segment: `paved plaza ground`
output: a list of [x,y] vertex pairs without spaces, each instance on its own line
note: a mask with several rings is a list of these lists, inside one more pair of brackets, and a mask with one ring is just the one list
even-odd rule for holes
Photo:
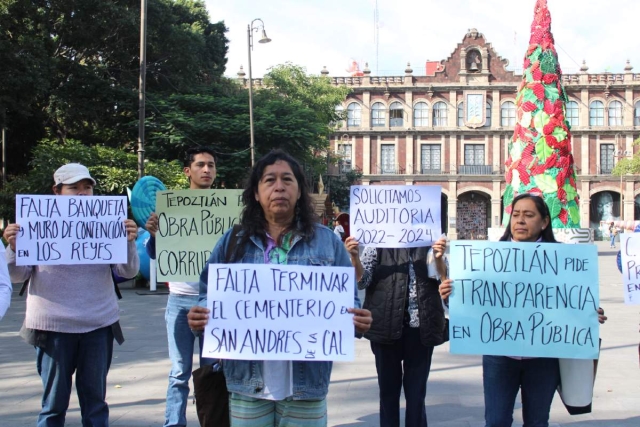
[[[109,376],[108,395],[112,427],[159,427],[163,426],[167,377],[170,366],[167,351],[164,311],[167,299],[167,294],[141,295],[137,289],[124,289],[121,303],[121,321],[127,341],[121,346],[115,346],[114,359]],[[592,414],[570,417],[556,395],[551,416],[552,426],[573,427],[640,427],[640,370],[638,364],[638,324],[640,320],[640,306],[623,305],[622,280],[615,266],[615,251],[608,249],[608,242],[597,242],[600,258],[600,286],[601,304],[610,320],[601,328],[602,350],[595,388]],[[429,427],[484,427],[481,356],[451,355],[447,344],[437,348],[434,354],[426,401]],[[35,351],[17,336],[24,316],[25,300],[15,289],[11,308],[0,324],[0,427],[34,426],[39,409],[42,386],[35,368]],[[354,427],[378,427],[378,391],[374,359],[367,340],[358,340],[356,344],[355,362],[335,364],[328,399],[329,426]],[[81,426],[77,396],[73,395],[66,425],[72,427]],[[194,405],[190,403],[187,416],[191,426],[198,426]],[[519,403],[516,407],[514,426],[521,426],[521,413]]]

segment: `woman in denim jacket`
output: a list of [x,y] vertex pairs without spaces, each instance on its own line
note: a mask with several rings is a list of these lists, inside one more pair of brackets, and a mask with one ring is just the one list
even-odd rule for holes
[[[243,195],[244,208],[241,218],[241,230],[236,234],[232,231],[227,232],[214,249],[208,263],[225,263],[230,239],[236,239],[236,246],[230,258],[232,262],[252,264],[288,264],[322,266],[351,266],[350,258],[343,244],[332,231],[316,222],[302,168],[296,160],[282,150],[274,150],[258,161],[252,171]],[[291,426],[298,425],[323,427],[327,425],[326,399],[332,366],[331,362],[311,361],[262,361],[224,360],[223,366],[230,397],[230,420],[232,426]],[[189,326],[195,330],[202,330],[206,324],[209,310],[205,308],[208,284],[208,267],[204,268],[200,282],[200,306],[193,307],[189,315]],[[353,320],[357,334],[367,332],[371,323],[371,313],[366,309],[352,308]],[[361,306],[356,294],[353,299],[356,307]]]

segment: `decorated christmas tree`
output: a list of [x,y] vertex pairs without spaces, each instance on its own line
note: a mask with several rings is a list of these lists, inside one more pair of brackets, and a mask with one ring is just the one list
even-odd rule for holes
[[516,100],[517,110],[517,121],[512,139],[509,144],[509,156],[506,162],[506,187],[503,200],[505,208],[504,225],[508,224],[511,211],[511,202],[517,194],[528,193],[542,196],[550,209],[553,228],[578,228],[580,221],[579,204],[572,152],[570,127],[565,118],[565,105],[568,99],[561,81],[561,71],[551,31],[551,19],[546,0],[536,0],[535,15],[532,25],[530,43],[524,59],[523,72],[523,79],[519,87]]

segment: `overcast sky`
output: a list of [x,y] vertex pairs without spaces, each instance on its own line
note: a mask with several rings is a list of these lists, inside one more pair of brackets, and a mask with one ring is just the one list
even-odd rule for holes
[[[416,75],[424,75],[425,60],[445,60],[470,28],[476,28],[491,43],[498,54],[510,61],[509,69],[521,69],[523,56],[528,44],[535,0],[378,0],[378,44],[376,49],[374,20],[375,0],[205,0],[212,21],[224,21],[229,30],[227,36],[230,40],[226,75],[234,77],[242,64],[247,73],[247,25],[255,18],[261,18],[265,24],[265,29],[272,42],[267,44],[256,44],[252,53],[253,77],[261,77],[269,67],[289,61],[305,67],[310,74],[318,74],[325,65],[332,76],[346,76],[350,61],[368,62],[373,75],[401,75],[409,61]],[[640,0],[548,0],[552,18],[552,28],[563,73],[577,73],[584,58],[591,72],[622,72],[629,58],[636,73],[640,73],[640,43],[638,24],[640,16]]]

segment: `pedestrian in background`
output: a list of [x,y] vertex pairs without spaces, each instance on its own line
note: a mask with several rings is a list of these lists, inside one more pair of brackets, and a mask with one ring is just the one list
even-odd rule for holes
[[12,284],[9,275],[6,259],[5,246],[0,243],[0,319],[1,321],[10,306],[12,293]]

